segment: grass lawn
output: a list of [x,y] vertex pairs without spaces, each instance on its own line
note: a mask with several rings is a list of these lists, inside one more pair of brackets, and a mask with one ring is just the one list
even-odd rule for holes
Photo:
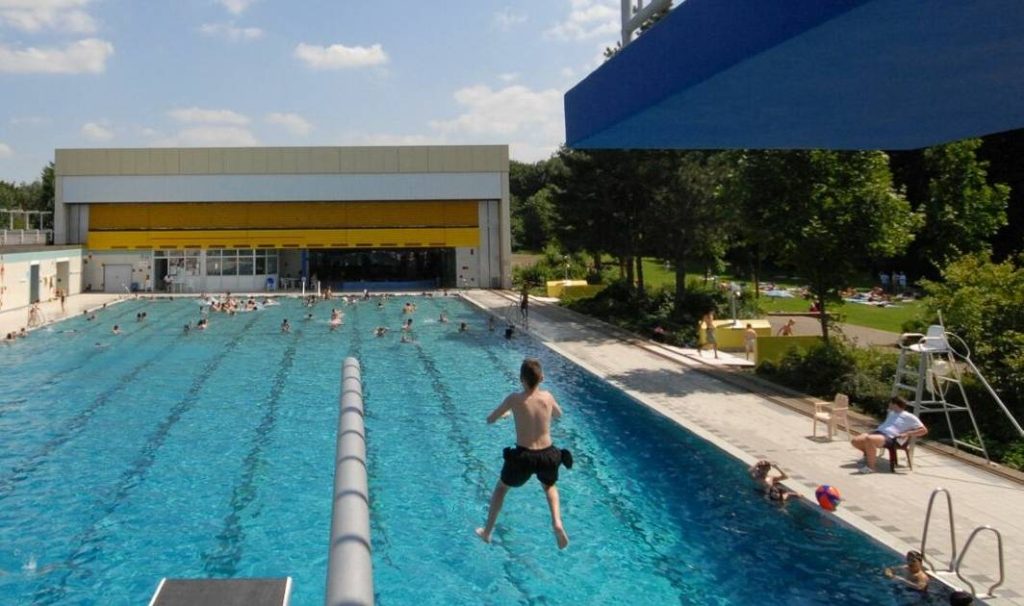
[[[892,332],[901,332],[903,323],[919,316],[923,309],[922,303],[914,301],[887,308],[851,303],[830,306],[829,311],[839,315],[843,322]],[[674,287],[675,281],[674,269],[666,269],[664,263],[658,260],[645,258],[643,262],[646,286],[651,289],[657,289],[663,287]],[[808,312],[809,302],[799,298],[788,299],[761,297],[761,306],[767,312]],[[688,274],[688,279],[703,279],[703,274]],[[790,287],[796,284],[777,282],[780,287]],[[731,280],[731,276],[721,275],[718,279]],[[870,282],[866,280],[866,285],[870,287]],[[859,288],[865,285],[854,284]]]
[[[846,303],[842,305],[829,305],[828,312],[838,314],[842,322],[893,332],[901,332],[903,323],[918,317],[923,310],[923,304],[918,301],[901,303],[897,306],[884,308],[854,303]],[[810,304],[805,300],[798,298],[787,299],[783,298],[770,298],[761,296],[761,307],[767,312],[807,312]]]

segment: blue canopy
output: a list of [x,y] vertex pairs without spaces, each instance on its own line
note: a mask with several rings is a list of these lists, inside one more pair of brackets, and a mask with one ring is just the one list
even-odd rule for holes
[[707,149],[752,148],[910,149],[1024,127],[1024,0],[685,0],[658,23],[568,92],[565,97],[566,142],[572,148],[648,148]]

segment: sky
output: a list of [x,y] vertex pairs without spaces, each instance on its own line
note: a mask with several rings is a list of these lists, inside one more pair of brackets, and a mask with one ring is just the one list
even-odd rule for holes
[[564,140],[563,94],[601,63],[603,50],[617,41],[620,0],[394,0],[387,2],[368,0],[0,0],[0,181],[30,181],[37,178],[56,148],[102,147],[510,144],[512,159],[529,162],[549,157]]

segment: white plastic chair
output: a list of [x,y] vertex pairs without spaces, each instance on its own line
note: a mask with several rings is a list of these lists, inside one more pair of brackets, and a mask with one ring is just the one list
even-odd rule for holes
[[850,437],[850,431],[848,414],[849,406],[849,399],[847,395],[842,393],[836,395],[833,403],[816,402],[814,414],[812,420],[812,429],[813,437],[817,438],[818,423],[824,424],[828,430],[827,434],[830,442],[836,433],[841,420],[848,438]]

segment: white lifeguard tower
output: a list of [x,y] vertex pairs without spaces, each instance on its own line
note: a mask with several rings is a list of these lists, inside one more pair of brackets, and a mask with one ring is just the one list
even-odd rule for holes
[[[929,326],[926,334],[908,333],[901,334],[899,359],[891,394],[902,396],[907,400],[912,412],[919,416],[931,413],[942,413],[945,417],[952,446],[980,453],[986,460],[990,459],[964,387],[964,379],[972,374],[985,388],[1019,434],[1024,438],[1024,430],[1011,413],[971,359],[969,347],[960,337],[946,331],[940,317],[940,324]],[[951,413],[968,413],[977,440],[977,444],[956,438]],[[916,357],[917,368],[912,368]],[[956,346],[951,344],[951,339],[956,342]]]

